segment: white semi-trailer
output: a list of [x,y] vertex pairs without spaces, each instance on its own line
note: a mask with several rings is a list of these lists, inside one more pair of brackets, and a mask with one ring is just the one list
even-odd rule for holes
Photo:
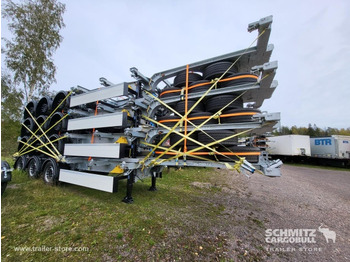
[[336,159],[350,159],[350,136],[334,135],[330,136],[332,137],[315,137],[310,139],[311,153],[313,157],[325,158]]
[[301,161],[307,163],[345,167],[350,165],[350,136],[334,135],[327,137],[310,137],[306,135],[284,135],[282,136],[278,136],[268,137],[267,146],[267,152],[275,158],[280,158],[283,160],[288,160],[297,162]]
[[282,135],[284,136],[280,136],[268,137],[267,144],[268,145],[267,149],[268,153],[272,155],[291,156],[311,156],[310,141],[310,137],[306,135]]

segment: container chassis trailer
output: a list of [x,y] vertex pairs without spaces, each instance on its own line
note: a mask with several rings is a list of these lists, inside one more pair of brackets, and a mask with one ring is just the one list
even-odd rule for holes
[[258,30],[258,36],[250,47],[245,49],[157,73],[150,77],[145,76],[136,68],[129,69],[135,81],[115,84],[104,78],[99,78],[102,87],[92,90],[77,86],[68,91],[58,92],[53,98],[45,96],[39,100],[29,102],[24,110],[21,134],[18,140],[18,150],[15,154],[15,168],[27,170],[29,176],[34,178],[43,177],[44,182],[52,185],[63,182],[109,192],[117,192],[119,179],[127,179],[126,197],[122,200],[127,203],[133,203],[132,189],[135,182],[146,177],[152,177],[151,191],[156,189],[156,179],[162,176],[162,171],[165,166],[227,168],[252,173],[256,171],[272,177],[280,176],[281,160],[268,160],[267,152],[260,152],[259,148],[238,145],[238,136],[246,133],[258,135],[271,131],[280,119],[279,113],[267,113],[259,110],[265,99],[270,98],[278,84],[274,79],[277,67],[277,61],[269,61],[274,46],[268,43],[271,30],[272,15],[248,25],[248,32]]

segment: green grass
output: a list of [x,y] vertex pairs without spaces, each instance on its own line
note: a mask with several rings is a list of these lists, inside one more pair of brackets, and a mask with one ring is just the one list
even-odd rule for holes
[[[171,171],[167,174],[163,174],[163,178],[157,180],[157,192],[148,192],[151,182],[149,178],[135,183],[133,193],[135,203],[130,205],[120,202],[125,195],[125,180],[120,183],[118,193],[112,194],[86,188],[65,184],[55,187],[46,186],[41,179],[35,180],[29,179],[24,172],[14,171],[13,178],[1,199],[2,207],[2,260],[7,261],[57,261],[61,260],[74,261],[104,261],[114,259],[126,261],[145,260],[193,260],[202,258],[206,259],[215,252],[215,247],[225,245],[225,240],[210,232],[211,228],[225,209],[222,205],[215,205],[206,201],[207,197],[218,192],[217,187],[207,188],[198,188],[190,185],[192,181],[212,182],[213,169],[188,168],[181,171]],[[78,247],[87,247],[89,251],[75,252],[41,252],[15,251],[15,247],[44,247]],[[200,236],[207,236],[213,234],[213,241]]]

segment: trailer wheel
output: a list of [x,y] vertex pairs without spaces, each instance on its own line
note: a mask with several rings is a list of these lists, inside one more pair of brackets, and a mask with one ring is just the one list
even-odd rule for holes
[[42,170],[42,165],[41,160],[38,156],[34,156],[30,158],[28,166],[28,175],[29,177],[34,179],[39,177]]
[[246,146],[233,146],[226,148],[220,147],[217,151],[225,155],[229,156],[229,158],[225,157],[221,155],[217,154],[217,157],[219,161],[227,162],[236,161],[238,160],[238,157],[234,154],[236,154],[241,157],[244,157],[248,162],[253,163],[258,163],[260,154],[260,149],[256,147]]
[[230,105],[225,108],[225,112],[227,110],[242,108],[243,106],[243,101],[241,97],[237,98],[233,103],[232,101],[238,96],[226,94],[228,95],[222,95],[216,96],[209,98],[206,102],[206,111],[210,112],[215,113],[225,106],[231,102],[232,102]]
[[11,174],[10,171],[7,171],[7,175],[9,175],[10,177],[10,178],[8,177],[5,178],[5,170],[3,170],[3,168],[5,169],[6,167],[6,170],[10,170],[11,167],[10,166],[8,162],[6,161],[1,161],[1,166],[2,172],[1,170],[2,176],[2,180],[4,180],[4,182],[1,182],[1,195],[3,195],[3,193],[4,193],[8,183],[11,179]]
[[[69,97],[60,105],[60,103],[64,100],[67,95],[67,92],[65,91],[61,91],[57,93],[52,102],[52,108],[53,110],[57,108],[56,112],[57,111],[59,111],[66,110],[69,106],[70,97]],[[58,107],[59,104],[60,106]]]
[[[39,126],[41,126],[41,128],[44,132],[47,129],[48,125],[48,121],[46,121],[47,117],[46,115],[41,115],[37,117],[36,120],[36,121],[38,125],[35,125],[35,128],[39,129]],[[45,122],[45,123],[43,126],[42,124]]]
[[35,125],[33,119],[29,117],[27,118],[23,121],[23,124],[21,128],[21,136],[31,135],[29,134],[31,134],[29,130],[34,131],[35,131],[34,129]]
[[172,127],[180,120],[180,117],[178,116],[165,115],[167,116],[163,116],[158,118],[158,122],[164,124],[165,126]]
[[[27,143],[29,138],[28,136],[25,136],[21,137],[20,141],[25,142],[23,143]],[[20,142],[18,144],[18,150],[17,148],[18,152],[26,145]]]
[[229,78],[230,78],[238,76],[246,76],[246,77],[238,79],[231,80],[229,81],[225,81],[220,83],[220,87],[229,87],[237,85],[240,85],[248,83],[255,83],[257,82],[256,75],[255,75],[248,73],[239,73],[237,74],[231,74],[226,77]]
[[[206,158],[206,159],[215,160],[215,156],[213,154],[212,156],[212,151],[206,148],[203,148],[199,150],[192,153],[185,158],[188,160],[199,160],[196,158],[191,156],[191,155],[195,155]],[[197,145],[193,146],[187,146],[187,151],[188,151],[201,147],[200,145]]]
[[[194,82],[189,85],[188,93],[202,92],[206,91],[211,87],[212,83],[211,83],[207,80],[201,80]],[[200,84],[202,85],[198,86],[196,86]]]
[[15,162],[14,167],[17,170],[25,170],[27,163],[27,158],[24,156],[20,156],[20,158],[19,156]]
[[203,71],[203,78],[207,80],[211,80],[219,77],[229,68],[231,69],[227,72],[225,77],[227,77],[227,74],[233,74],[237,73],[237,70],[235,66],[231,67],[232,63],[233,62],[228,62],[222,61],[224,62],[220,62],[214,63],[206,67]]
[[[208,112],[202,112],[198,113],[192,113],[188,116],[188,120],[190,120],[193,124],[198,125],[202,124],[205,121],[213,115],[212,113]],[[212,124],[218,124],[218,120],[213,118],[206,122],[207,125]]]
[[175,96],[179,96],[181,92],[181,89],[176,87],[166,87],[168,88],[164,88],[160,93],[159,97],[162,99],[169,97]]
[[[174,86],[177,87],[184,87],[186,84],[186,71],[185,71],[178,73],[174,80]],[[188,77],[188,81],[189,85],[194,82],[197,81],[202,80],[202,76],[199,74],[191,72],[189,72]]]
[[[177,133],[172,133],[169,135],[170,141],[170,145],[173,145],[181,139],[182,139],[182,136],[175,134]],[[193,145],[193,146],[197,145],[195,142],[191,142],[193,141],[187,139],[186,144],[188,146]],[[190,137],[195,140],[197,140],[197,134],[195,131]],[[176,147],[177,148],[183,147],[184,145],[184,139],[183,141],[179,143]],[[183,131],[182,133],[184,134]]]
[[3,195],[3,193],[4,193],[7,186],[7,182],[2,182],[1,185],[1,195]]
[[[50,132],[51,133],[56,133],[63,132],[67,131],[67,125],[68,121],[67,118],[60,120],[66,115],[60,112],[57,112],[53,114],[49,121],[48,127],[50,127],[54,126]],[[56,126],[55,124],[58,122],[58,123]]]
[[59,173],[59,169],[58,165],[54,159],[50,158],[45,162],[43,172],[43,179],[46,185],[47,184],[53,186],[57,184],[58,180]]
[[[185,102],[184,100],[179,102],[175,105],[174,109],[181,114],[184,114],[185,112]],[[204,109],[204,105],[201,101],[191,112],[192,113],[197,113],[205,111]],[[193,107],[194,104],[195,106],[196,101],[194,100],[188,100],[188,110]]]
[[[26,106],[26,107],[30,113],[34,116],[36,111],[37,103],[36,101],[30,101]],[[29,118],[27,117],[31,117],[30,116],[26,109],[25,109],[23,113],[23,115],[24,119]]]
[[[61,139],[54,142],[53,143],[54,147],[61,153],[63,153],[64,149],[65,139]],[[51,141],[53,141],[60,138],[61,136],[57,134],[54,134],[49,137],[50,142]]]
[[252,117],[256,114],[261,113],[261,111],[257,109],[245,108],[241,109],[234,109],[226,111],[221,115],[220,114],[220,119],[221,123],[233,123],[248,122],[252,122],[254,121]]
[[[198,141],[204,144],[208,144],[221,139],[231,136],[235,134],[235,132],[230,130],[207,130],[206,132],[207,134],[200,132],[198,135]],[[221,144],[222,145],[237,145],[238,143],[238,137],[234,137],[232,138],[220,143],[215,145],[217,146]],[[209,134],[210,136],[210,137],[208,136]]]
[[52,103],[52,99],[48,96],[43,96],[39,101],[36,108],[36,116],[44,115],[48,115],[51,111]]

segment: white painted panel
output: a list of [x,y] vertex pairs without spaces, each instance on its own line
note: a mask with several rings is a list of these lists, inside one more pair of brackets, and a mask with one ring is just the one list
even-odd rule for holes
[[114,143],[97,143],[95,144],[65,144],[64,155],[69,156],[87,156],[96,157],[115,158],[119,158],[120,156],[120,144]]
[[68,131],[77,130],[96,128],[111,127],[118,127],[123,125],[123,112],[117,112],[115,113],[107,114],[94,116],[86,117],[71,119],[68,120]]
[[110,176],[99,175],[95,174],[88,173],[69,170],[64,169],[60,169],[59,181],[68,183],[81,186],[95,189],[112,193],[113,192],[114,178]]
[[72,96],[70,100],[70,107],[72,107],[97,101],[109,98],[126,95],[127,94],[124,94],[125,90],[125,86],[124,83],[123,83],[108,87],[104,87],[100,89],[93,90],[82,94]]

